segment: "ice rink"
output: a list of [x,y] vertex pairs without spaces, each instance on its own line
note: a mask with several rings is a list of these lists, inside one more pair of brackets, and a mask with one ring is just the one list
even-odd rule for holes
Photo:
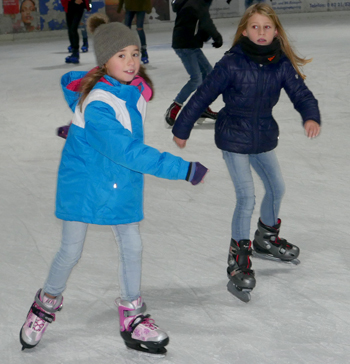
[[[247,305],[227,292],[226,262],[230,238],[230,226],[235,200],[234,189],[220,151],[214,145],[213,122],[195,126],[186,148],[182,151],[173,143],[171,130],[164,126],[164,113],[187,79],[187,74],[171,47],[171,29],[146,31],[150,62],[147,68],[155,84],[155,98],[149,105],[145,128],[146,142],[162,151],[168,151],[191,161],[199,161],[210,169],[204,184],[196,187],[183,181],[169,181],[145,176],[145,218],[140,225],[144,247],[142,293],[151,315],[170,336],[167,355],[163,360],[127,350],[119,334],[118,315],[114,300],[119,294],[117,274],[118,251],[110,227],[90,225],[82,259],[73,271],[64,294],[64,306],[38,346],[31,350],[20,351],[19,332],[37,290],[42,286],[54,254],[60,245],[61,221],[54,217],[56,175],[64,140],[55,135],[55,129],[71,120],[71,113],[63,98],[59,78],[70,70],[88,70],[95,66],[93,50],[81,55],[81,63],[77,66],[64,64],[68,42],[67,38],[58,38],[1,43],[0,136],[1,153],[0,174],[0,242],[1,246],[0,263],[0,364],[133,364],[154,363],[193,364],[341,364],[350,362],[349,217],[350,137],[350,11],[330,13],[284,15],[279,17],[300,55],[314,58],[304,69],[307,84],[319,101],[323,124],[321,135],[312,141],[304,135],[300,117],[284,92],[273,113],[280,126],[279,146],[276,150],[283,171],[287,189],[280,213],[282,224],[281,235],[301,248],[301,264],[297,266],[254,259],[257,284]],[[209,44],[203,48],[212,65],[230,48],[239,18],[214,21],[224,38],[223,48],[215,49]],[[263,191],[262,183],[256,178],[257,203],[252,221],[251,239],[256,228]],[[211,107],[217,112],[223,104],[220,97]]]

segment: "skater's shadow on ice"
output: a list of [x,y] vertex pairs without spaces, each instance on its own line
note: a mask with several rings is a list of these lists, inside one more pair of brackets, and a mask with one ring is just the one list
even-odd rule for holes
[[198,307],[200,301],[200,306],[211,305],[222,302],[222,298],[221,295],[226,295],[227,291],[226,284],[228,283],[218,278],[217,284],[208,286],[197,287],[193,286],[185,286],[181,288],[162,288],[146,287],[143,289],[145,293],[145,301],[152,300],[152,297],[157,297],[157,302],[152,302],[152,308],[157,306],[162,307],[166,302],[166,305],[173,305],[177,308],[186,307]]
[[[71,70],[72,66],[72,64],[59,64],[61,65],[56,65],[40,67],[33,68],[33,70],[45,71],[49,71],[59,69],[64,69]],[[80,63],[78,64],[73,65],[74,69],[75,68],[83,65]]]
[[[279,276],[283,274],[294,274],[294,270],[292,265],[287,265],[289,266],[278,269],[270,269],[266,268],[262,269],[255,269],[256,275],[258,275],[260,277]],[[289,267],[291,269],[285,269]]]
[[[89,320],[86,322],[86,326],[89,327],[94,328],[99,327],[107,333],[109,329],[115,325],[118,325],[117,318],[118,313],[118,309],[116,306],[115,309],[111,308],[104,309],[96,313],[96,311],[92,312],[89,316]],[[110,323],[113,322],[112,324]]]

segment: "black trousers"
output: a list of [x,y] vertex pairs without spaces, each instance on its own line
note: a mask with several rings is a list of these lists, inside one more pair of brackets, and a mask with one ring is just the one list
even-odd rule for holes
[[76,5],[75,0],[71,0],[68,4],[68,10],[66,14],[66,21],[68,29],[68,35],[70,43],[72,47],[73,51],[79,51],[79,39],[78,28],[82,18],[85,8],[84,0],[81,4],[77,4]]

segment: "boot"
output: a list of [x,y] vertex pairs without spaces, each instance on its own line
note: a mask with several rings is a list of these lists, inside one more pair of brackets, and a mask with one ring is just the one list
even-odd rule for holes
[[73,51],[71,55],[67,57],[66,56],[65,62],[67,63],[78,64],[79,62],[79,51]]
[[281,220],[279,218],[277,224],[271,227],[266,225],[259,218],[258,225],[258,229],[256,230],[253,245],[255,251],[254,255],[264,259],[274,260],[274,261],[278,260],[286,262],[291,262],[295,264],[299,264],[298,255],[299,257],[300,250],[297,246],[290,243],[286,240],[279,237],[279,233],[281,224]]
[[215,120],[217,119],[217,114],[219,113],[213,112],[210,108],[209,106],[201,115],[200,118],[203,118]]
[[153,319],[150,318],[150,315],[142,315],[146,310],[146,305],[142,302],[142,298],[140,296],[138,299],[131,302],[123,300],[115,300],[119,310],[120,328],[120,333],[125,342],[126,346],[131,349],[158,355],[167,353],[165,347],[169,342],[169,336],[155,324]]
[[29,311],[25,322],[21,329],[20,334],[20,341],[22,345],[22,350],[32,348],[36,346],[40,341],[49,323],[55,322],[55,313],[62,309],[63,300],[63,296],[61,294],[54,299],[47,297],[40,288],[35,296],[35,299]]
[[182,105],[174,101],[167,110],[165,115],[165,119],[167,123],[169,126],[173,126],[175,122],[177,116],[179,112],[182,107]]
[[252,253],[251,244],[250,240],[241,240],[237,242],[233,239],[231,239],[230,248],[228,256],[228,262],[227,275],[230,280],[227,286],[228,290],[238,298],[245,302],[250,302],[250,294],[251,290],[255,287],[256,283],[254,271],[251,269],[252,265],[250,258],[250,256]]
[[141,60],[143,64],[148,64],[149,62],[148,54],[147,50],[147,46],[146,45],[141,47]]
[[83,38],[83,44],[81,48],[81,51],[84,53],[88,52],[88,47],[89,47],[88,43],[88,39],[87,38]]

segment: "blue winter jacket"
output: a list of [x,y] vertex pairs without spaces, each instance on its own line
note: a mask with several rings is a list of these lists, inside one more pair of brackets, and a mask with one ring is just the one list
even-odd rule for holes
[[219,112],[215,127],[215,140],[217,147],[223,150],[243,154],[255,154],[270,151],[277,146],[279,131],[278,126],[272,115],[272,109],[279,100],[281,89],[284,88],[295,108],[301,115],[303,123],[310,119],[321,123],[317,101],[302,79],[297,73],[288,58],[283,55],[278,63],[265,65],[256,63],[243,53],[240,45],[236,45],[216,64],[213,70],[206,78],[179,115],[173,128],[173,134],[180,139],[188,139],[194,124],[199,118],[202,112],[222,93],[225,107]]
[[104,77],[110,84],[98,82],[83,103],[83,110],[76,106],[78,101],[78,94],[69,87],[73,81],[82,78],[87,72],[69,72],[63,76],[61,82],[66,100],[71,108],[75,112],[62,155],[58,176],[56,207],[56,215],[59,219],[106,225],[124,224],[140,221],[143,217],[143,172],[159,177],[174,180],[181,179],[185,180],[189,167],[189,163],[180,158],[167,153],[161,153],[157,150],[144,144],[143,122],[146,110],[146,102],[138,87],[134,86],[121,84],[109,76]]

